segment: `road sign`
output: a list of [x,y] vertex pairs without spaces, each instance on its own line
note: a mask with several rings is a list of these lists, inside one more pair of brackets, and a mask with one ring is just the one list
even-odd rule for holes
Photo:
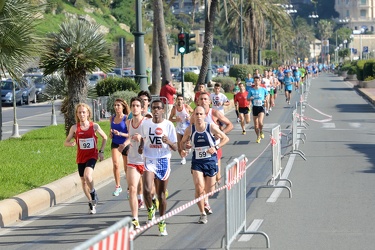
[[364,46],[363,49],[363,53],[368,53],[368,46]]

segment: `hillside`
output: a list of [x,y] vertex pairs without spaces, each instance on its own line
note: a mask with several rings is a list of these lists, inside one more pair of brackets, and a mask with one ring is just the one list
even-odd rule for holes
[[[112,15],[112,12],[116,12],[116,9],[111,8],[111,6],[107,6],[100,0],[94,5],[95,1],[78,0],[73,3],[68,1],[60,0],[47,0],[46,4],[45,13],[43,13],[41,22],[38,26],[38,29],[41,35],[45,35],[49,33],[58,31],[59,26],[66,18],[78,17],[82,18],[92,23],[96,23],[100,25],[100,29],[106,36],[107,42],[117,42],[119,37],[125,37],[129,41],[133,40],[133,36],[130,32],[130,28],[127,23],[123,23]],[[128,2],[133,2],[135,0],[125,1]]]

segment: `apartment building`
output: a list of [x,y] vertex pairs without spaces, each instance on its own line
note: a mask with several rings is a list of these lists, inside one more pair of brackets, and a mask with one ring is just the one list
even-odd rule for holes
[[346,26],[354,30],[360,30],[363,28],[374,33],[375,29],[375,0],[335,0],[335,10],[339,13],[340,17],[339,16],[339,21],[344,21]]

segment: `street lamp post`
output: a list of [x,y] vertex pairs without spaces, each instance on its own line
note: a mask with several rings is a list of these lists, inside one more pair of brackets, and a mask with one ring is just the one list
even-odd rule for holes
[[142,90],[147,91],[148,89],[146,70],[145,58],[144,45],[144,38],[145,32],[142,31],[142,2],[141,0],[137,0],[136,3],[136,30],[133,34],[135,38],[135,78],[138,83],[139,83],[141,91]]
[[240,7],[240,64],[244,64],[244,54],[243,37],[243,0],[241,0]]
[[[311,12],[313,13],[308,16],[311,20],[311,24],[313,28],[313,31],[315,26],[315,24],[314,26],[315,22],[314,19],[316,19],[320,17],[316,14],[314,13],[316,12]],[[313,58],[315,63],[316,61],[316,53],[315,49],[316,45],[315,43],[316,39],[315,36],[315,32],[314,30],[314,34],[313,49],[313,55],[314,53]]]

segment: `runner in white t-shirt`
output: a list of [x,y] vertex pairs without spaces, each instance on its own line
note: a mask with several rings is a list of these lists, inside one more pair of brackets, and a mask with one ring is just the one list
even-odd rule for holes
[[267,95],[265,101],[265,108],[266,116],[269,116],[270,100],[271,81],[270,81],[268,73],[268,71],[264,71],[264,77],[262,79],[262,83],[264,84],[265,88],[267,91]]
[[[144,155],[145,163],[145,170],[143,177],[144,200],[148,209],[148,220],[151,221],[155,220],[155,215],[156,207],[152,201],[152,190],[154,182],[157,196],[159,201],[159,213],[162,217],[166,212],[167,203],[166,198],[166,191],[171,169],[170,164],[171,150],[176,151],[177,149],[177,139],[175,127],[172,122],[163,118],[164,114],[164,103],[160,100],[156,100],[152,102],[151,107],[153,118],[143,122],[141,132],[142,140],[138,152],[139,153]],[[159,222],[159,231],[161,236],[169,235],[167,234],[165,219]]]
[[212,104],[212,108],[219,111],[224,114],[224,106],[229,106],[230,104],[229,100],[228,99],[224,94],[220,92],[221,90],[221,84],[219,83],[215,83],[214,88],[214,93],[212,93],[211,92],[210,97]]

